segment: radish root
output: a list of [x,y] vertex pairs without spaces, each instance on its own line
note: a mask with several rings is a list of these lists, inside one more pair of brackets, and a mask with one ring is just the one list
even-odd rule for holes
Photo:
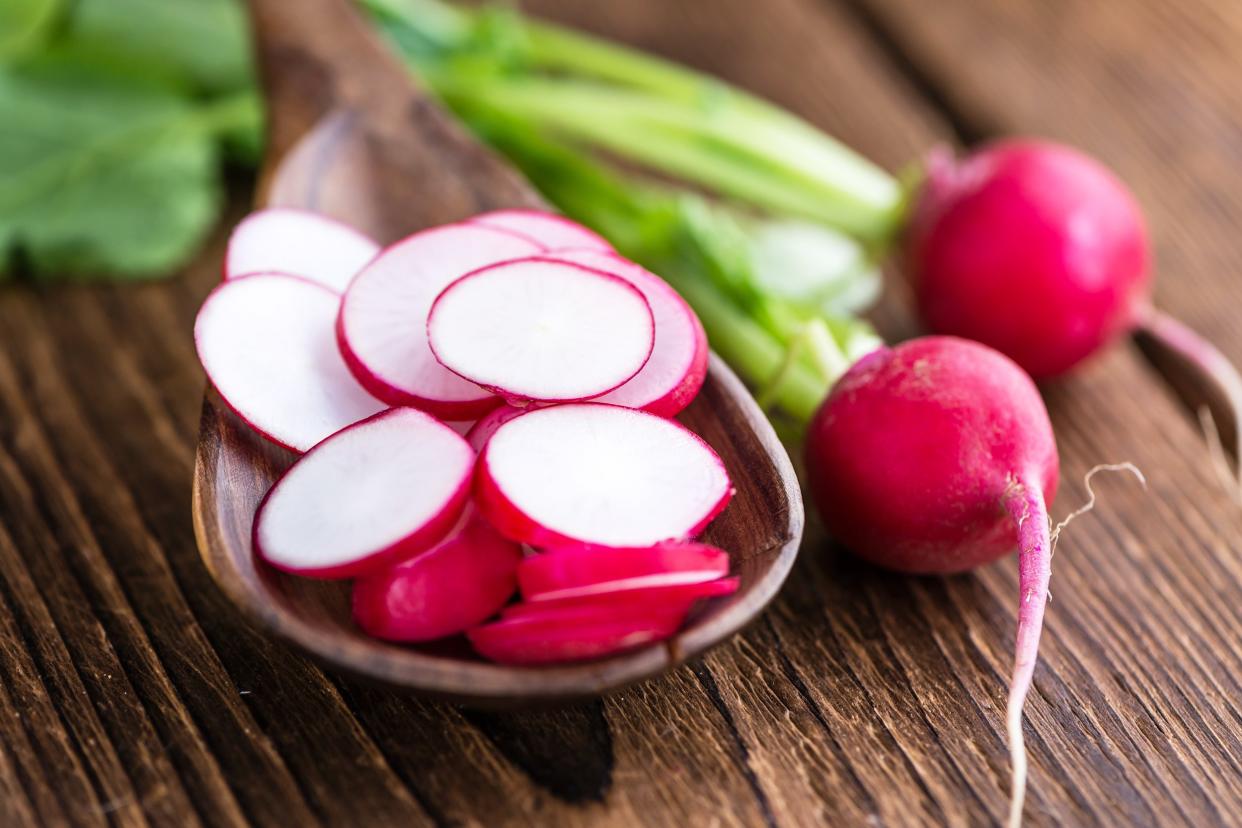
[[[1235,366],[1220,350],[1179,320],[1153,308],[1142,320],[1141,329],[1195,367],[1213,384],[1221,395],[1234,420],[1235,450],[1242,453],[1242,377]],[[1238,463],[1236,473],[1231,469],[1224,450],[1217,425],[1209,409],[1200,408],[1199,416],[1217,471],[1231,496],[1242,503],[1242,463]]]
[[1084,475],[1083,482],[1088,494],[1088,500],[1081,506],[1053,527],[1050,534],[1052,551],[1054,551],[1061,532],[1073,521],[1082,515],[1093,510],[1097,497],[1091,485],[1092,478],[1101,471],[1117,472],[1122,471],[1131,472],[1146,489],[1147,480],[1139,468],[1129,461],[1115,464],[1100,464],[1093,467]]
[[1007,822],[1008,828],[1019,828],[1023,812],[1028,766],[1022,730],[1022,712],[1032,683],[1046,606],[1050,598],[1049,589],[1052,556],[1058,536],[1072,521],[1095,508],[1096,496],[1090,480],[1101,471],[1125,471],[1131,473],[1146,487],[1146,478],[1132,462],[1101,464],[1090,469],[1083,478],[1089,500],[1056,525],[1052,526],[1040,487],[1028,480],[1013,480],[1007,488],[1002,503],[1017,528],[1019,552],[1019,584],[1020,598],[1013,670],[1007,703],[1006,726],[1012,769],[1010,810]]

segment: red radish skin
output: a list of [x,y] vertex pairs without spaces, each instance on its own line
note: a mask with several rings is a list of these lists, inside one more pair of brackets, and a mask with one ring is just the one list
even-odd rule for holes
[[1048,594],[1051,558],[1047,504],[1056,493],[1059,466],[1054,437],[1045,407],[1031,379],[1007,357],[981,344],[951,337],[924,337],[864,357],[841,378],[819,410],[808,432],[806,456],[811,492],[830,533],[858,555],[884,567],[910,573],[954,573],[996,560],[1018,546],[1020,579],[1019,623],[1008,706],[1009,745],[1013,756],[1014,813],[1021,814],[1026,767],[1021,730],[1021,712],[1031,682]]
[[524,602],[507,606],[501,611],[502,618],[533,617],[546,617],[550,614],[558,614],[563,617],[597,608],[601,611],[615,612],[621,615],[668,611],[673,614],[680,612],[683,618],[692,606],[702,600],[734,594],[740,584],[740,578],[733,577],[695,583],[624,588],[589,594]]
[[516,590],[516,569],[523,556],[520,546],[502,537],[469,507],[454,531],[435,547],[377,575],[359,579],[354,583],[352,595],[353,616],[359,627],[368,634],[385,640],[415,642],[431,640],[459,633],[484,621],[497,612]]
[[1149,248],[1144,221],[1137,203],[1125,186],[1098,162],[1069,147],[1033,140],[1010,140],[988,145],[955,162],[946,154],[933,156],[908,235],[907,260],[922,318],[934,332],[972,338],[1005,353],[1036,379],[1061,374],[1141,322],[1150,305]]
[[697,395],[706,378],[709,350],[706,334],[696,314],[674,289],[658,276],[616,254],[590,250],[556,251],[554,258],[609,272],[627,280],[643,293],[651,308],[655,321],[655,340],[651,356],[642,370],[622,386],[600,397],[594,401],[642,409],[659,416],[673,417],[688,406]]
[[335,330],[342,355],[359,382],[378,398],[392,405],[416,407],[447,420],[477,419],[501,402],[495,395],[445,369],[436,360],[426,341],[425,321],[435,298],[447,285],[468,272],[497,262],[525,257],[541,251],[538,245],[515,235],[475,225],[458,223],[419,232],[387,248],[356,276],[344,296]]
[[649,360],[655,343],[655,321],[644,295],[628,281],[610,273],[552,259],[527,258],[481,268],[454,281],[435,299],[426,321],[427,340],[436,359],[454,373],[513,402],[555,402],[578,401],[600,396],[631,380]]
[[554,406],[536,410],[503,424],[486,444],[477,465],[474,490],[477,505],[499,531],[514,540],[544,549],[585,544],[603,548],[650,547],[665,541],[695,537],[725,508],[734,492],[720,457],[698,436],[674,422],[639,411],[609,405],[588,403]]
[[475,649],[486,658],[500,663],[518,665],[533,665],[597,659],[623,652],[670,637],[675,634],[681,622],[670,618],[634,618],[615,620],[604,614],[588,621],[580,618],[570,627],[560,619],[519,618],[502,620],[470,630],[467,635]]
[[351,280],[380,250],[378,243],[355,229],[321,214],[290,208],[269,208],[251,214],[239,223],[230,236],[224,264],[225,279],[265,272],[278,272],[302,277],[342,294]]
[[518,572],[520,590],[525,600],[533,602],[580,598],[621,591],[651,589],[702,584],[723,578],[728,573],[729,561],[727,553],[713,546],[697,543],[663,543],[646,549],[599,549],[582,546],[559,549],[523,560]]
[[476,452],[481,452],[486,443],[499,427],[505,423],[527,412],[529,408],[520,408],[506,404],[502,404],[475,422],[465,435],[467,441]]
[[458,434],[424,413],[409,408],[388,410],[344,429],[314,447],[280,477],[260,503],[253,523],[254,553],[277,569],[310,578],[341,579],[378,573],[439,543],[456,525],[469,498],[474,453]]
[[335,431],[383,410],[385,406],[365,391],[350,373],[336,348],[332,328],[339,304],[339,296],[320,284],[299,277],[280,274],[256,274],[225,281],[205,299],[195,322],[196,350],[209,379],[227,406],[264,438],[295,452],[304,452]]
[[501,210],[481,214],[471,218],[468,222],[512,233],[533,241],[546,251],[569,249],[587,249],[610,252],[614,249],[605,239],[587,228],[559,214],[530,210]]

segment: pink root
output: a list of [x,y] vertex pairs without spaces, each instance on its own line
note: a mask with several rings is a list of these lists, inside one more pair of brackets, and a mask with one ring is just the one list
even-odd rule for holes
[[1003,498],[1004,507],[1016,524],[1019,545],[1020,595],[1014,664],[1007,704],[1007,730],[1012,769],[1011,802],[1008,825],[1013,828],[1020,825],[1026,788],[1027,764],[1022,728],[1022,714],[1025,701],[1032,683],[1049,589],[1051,561],[1050,521],[1040,486],[1028,480],[1017,480],[1009,486]]
[[[1160,311],[1153,309],[1143,317],[1140,329],[1195,367],[1214,385],[1223,399],[1233,419],[1236,451],[1242,453],[1242,376],[1230,360],[1211,343],[1180,321]],[[1200,411],[1201,421],[1215,460],[1223,480],[1234,498],[1242,500],[1242,463],[1235,474],[1230,468],[1221,446],[1215,423],[1208,412]]]

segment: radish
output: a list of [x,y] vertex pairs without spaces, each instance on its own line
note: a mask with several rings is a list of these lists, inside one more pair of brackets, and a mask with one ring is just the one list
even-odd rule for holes
[[293,451],[302,452],[345,426],[374,414],[386,407],[368,394],[353,378],[334,343],[333,328],[340,297],[326,287],[301,277],[278,274],[257,274],[224,281],[205,299],[195,322],[195,344],[206,373],[225,403],[262,436]]
[[611,253],[613,248],[605,239],[587,228],[559,214],[533,210],[511,209],[494,211],[477,215],[469,219],[470,223],[517,234],[538,244],[545,250],[588,249]]
[[859,361],[839,380],[813,420],[807,436],[806,456],[811,492],[829,531],[863,559],[907,573],[954,573],[995,560],[1019,547],[1020,593],[1014,667],[1008,698],[1007,727],[1013,766],[1013,812],[1020,816],[1027,772],[1021,727],[1022,708],[1032,680],[1051,573],[1050,525],[1046,505],[1054,496],[1058,480],[1058,458],[1049,418],[1033,381],[1009,358],[983,345],[951,337],[927,337],[877,351]]
[[481,452],[486,443],[499,427],[510,420],[527,412],[527,409],[502,404],[494,409],[474,423],[465,436],[467,441],[476,452]]
[[486,444],[480,456],[475,484],[476,501],[483,512],[505,536],[540,548],[582,544],[620,548],[652,546],[666,540],[693,537],[724,509],[733,493],[726,470],[718,455],[698,436],[674,422],[639,411],[608,405],[587,403],[555,406],[532,411],[501,426]]
[[674,636],[682,621],[675,617],[638,617],[616,618],[609,610],[575,617],[571,625],[557,617],[529,617],[505,619],[467,631],[467,636],[477,651],[488,659],[506,664],[531,665],[601,658]]
[[456,634],[484,621],[498,610],[516,590],[516,569],[523,556],[520,546],[502,537],[472,509],[467,508],[454,531],[434,548],[379,574],[356,580],[352,595],[353,616],[360,628],[369,635],[393,641],[425,641]]
[[447,225],[417,233],[383,251],[357,275],[344,295],[337,324],[338,343],[348,365],[363,386],[377,397],[393,405],[415,406],[445,419],[461,420],[478,418],[500,402],[493,394],[441,367],[427,345],[425,323],[434,299],[446,286],[464,274],[484,266],[537,253],[541,249],[532,242],[508,233],[468,224]]
[[724,577],[728,573],[729,557],[723,550],[701,543],[662,543],[646,549],[598,549],[587,547],[569,547],[525,559],[517,572],[522,595],[529,602],[552,601],[581,598],[616,592],[704,584]]
[[573,611],[594,607],[615,609],[621,612],[684,606],[688,608],[698,600],[729,595],[735,592],[740,584],[740,579],[718,577],[713,580],[690,583],[668,583],[644,587],[628,587],[558,598],[544,598],[511,605],[501,609],[503,619]]
[[427,339],[437,361],[458,375],[511,400],[570,401],[597,397],[625,383],[641,369],[651,355],[655,333],[652,312],[642,293],[627,281],[607,273],[560,261],[532,258],[483,267],[453,282],[436,299],[427,318]]
[[358,271],[379,253],[380,247],[376,242],[353,228],[322,215],[292,208],[270,208],[250,214],[236,226],[229,239],[224,268],[226,279],[262,272],[277,272],[301,276],[341,294]]
[[434,546],[454,527],[467,501],[475,455],[464,439],[438,421],[415,409],[391,409],[338,432],[303,456],[273,486],[258,508],[253,529],[255,553],[274,567],[306,577],[334,579],[373,574]]
[[643,409],[660,416],[672,417],[688,406],[698,393],[706,377],[709,351],[706,335],[698,317],[684,300],[663,279],[618,255],[594,250],[557,251],[552,257],[611,273],[625,279],[641,291],[649,304],[655,321],[655,340],[651,356],[640,372],[620,387],[600,397],[596,401]]

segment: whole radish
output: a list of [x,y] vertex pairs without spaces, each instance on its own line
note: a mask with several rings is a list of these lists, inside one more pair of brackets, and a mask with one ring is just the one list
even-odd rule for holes
[[1095,160],[1071,148],[1033,140],[1010,140],[988,145],[957,161],[940,152],[931,158],[925,183],[911,219],[905,252],[921,315],[932,331],[966,337],[999,349],[1037,379],[1059,374],[1141,323],[1150,311],[1149,247],[1144,220],[1134,197],[1114,175]]
[[806,439],[807,467],[812,495],[830,533],[858,555],[884,567],[908,573],[953,573],[993,561],[1018,548],[1020,577],[1019,620],[1007,714],[1007,728],[1013,766],[1012,824],[1021,814],[1026,768],[1021,725],[1022,707],[1033,677],[1051,570],[1050,528],[1047,505],[1057,490],[1059,461],[1049,418],[1034,383],[1013,361],[987,346],[954,337],[930,336],[876,351],[860,360],[839,380],[813,419]]

